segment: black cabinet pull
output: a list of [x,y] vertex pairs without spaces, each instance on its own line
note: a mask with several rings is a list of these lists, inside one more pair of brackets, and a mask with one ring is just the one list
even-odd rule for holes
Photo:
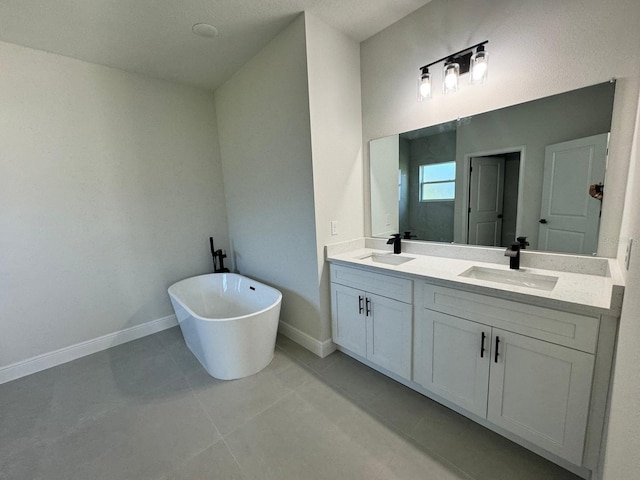
[[484,356],[485,348],[485,338],[486,336],[484,332],[482,332],[481,337],[481,358],[485,357]]
[[363,296],[359,296],[359,314],[362,314],[364,310],[363,302],[364,300]]
[[371,311],[370,305],[371,303],[370,299],[368,297],[365,299],[366,303],[366,310],[365,315],[368,316],[370,315]]
[[497,363],[498,363],[499,347],[499,345],[500,341],[499,336],[496,336],[495,355],[494,362]]

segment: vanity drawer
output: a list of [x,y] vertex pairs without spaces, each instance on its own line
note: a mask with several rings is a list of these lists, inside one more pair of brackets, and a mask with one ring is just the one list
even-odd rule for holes
[[330,266],[331,276],[331,282],[366,291],[375,294],[407,303],[412,303],[412,281],[405,278],[401,278],[390,275],[380,274],[355,268],[351,268],[333,264]]
[[423,283],[421,289],[423,307],[432,310],[452,315],[550,342],[590,353],[595,353],[600,320],[598,316],[585,316],[478,294]]

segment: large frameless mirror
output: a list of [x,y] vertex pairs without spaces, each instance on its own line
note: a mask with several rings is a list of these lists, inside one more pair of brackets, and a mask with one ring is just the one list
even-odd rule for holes
[[426,241],[507,247],[518,237],[526,237],[530,249],[590,255],[597,251],[602,196],[606,194],[605,176],[608,139],[611,128],[615,83],[609,82],[449,122],[370,141],[371,216],[372,236],[381,237],[400,232],[407,238]]

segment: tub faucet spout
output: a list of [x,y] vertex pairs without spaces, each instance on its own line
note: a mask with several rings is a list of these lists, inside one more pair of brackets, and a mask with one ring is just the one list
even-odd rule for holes
[[[231,271],[228,268],[224,267],[224,260],[222,260],[228,256],[224,253],[222,249],[219,249],[214,252],[214,273],[226,273]],[[216,261],[217,258],[217,263]]]
[[210,236],[210,243],[211,251],[213,259],[214,273],[227,273],[231,271],[224,267],[224,263],[223,259],[227,257],[225,252],[222,249],[214,250],[213,238]]

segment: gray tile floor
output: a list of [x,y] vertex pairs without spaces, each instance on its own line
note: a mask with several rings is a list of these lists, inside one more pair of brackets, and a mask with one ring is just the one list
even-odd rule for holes
[[208,376],[186,348],[177,327],[0,386],[0,480],[72,479],[273,480],[357,479],[496,480],[578,479],[572,474],[338,352],[322,360],[286,338],[279,337],[274,361],[259,374],[236,381],[218,381]]

